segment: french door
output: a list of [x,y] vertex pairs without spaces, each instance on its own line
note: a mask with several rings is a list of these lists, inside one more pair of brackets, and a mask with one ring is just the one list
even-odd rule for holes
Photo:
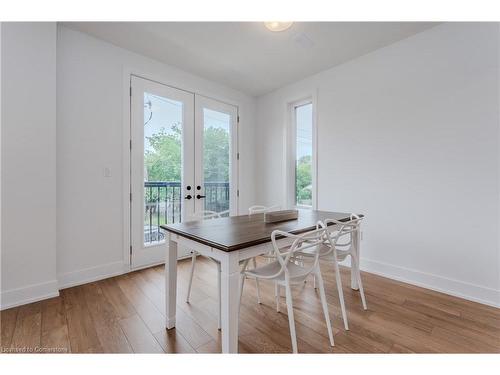
[[[191,220],[195,214],[207,210],[218,212],[223,216],[237,213],[237,107],[206,97],[134,76],[131,76],[131,152],[130,156],[131,196],[130,214],[131,218],[131,266],[135,268],[163,261],[165,252],[165,237],[159,226]],[[188,256],[191,250],[178,248],[179,257]]]

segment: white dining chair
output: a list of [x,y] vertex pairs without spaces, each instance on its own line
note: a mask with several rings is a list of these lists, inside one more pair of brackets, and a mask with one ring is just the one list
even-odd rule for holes
[[[281,209],[281,206],[277,205],[269,206],[257,205],[255,205],[248,208],[249,215],[251,215],[265,213],[270,212],[277,211]],[[261,255],[262,258],[266,259],[268,263],[274,258],[273,252],[272,252],[265,254]]]
[[[281,209],[281,206],[277,205],[269,206],[258,205],[254,205],[254,206],[249,207],[248,212],[249,210],[249,215],[259,214],[264,213],[270,212],[277,211]],[[271,263],[274,258],[274,254],[271,250],[271,252],[264,254],[261,255],[262,258],[266,260],[267,263]],[[279,284],[275,283],[274,293],[276,298],[280,293]]]
[[[209,257],[209,259],[215,263],[217,267],[217,279],[218,301],[218,329],[221,330],[221,266],[220,262],[214,259]],[[225,211],[218,213],[214,211],[204,210],[191,216],[191,220],[195,221],[199,220],[203,220],[219,218],[224,214],[229,213]],[[189,303],[190,299],[191,290],[197,256],[201,255],[195,251],[191,251],[191,265],[186,302]],[[260,305],[261,302],[260,293],[260,287],[257,279],[256,281],[257,295],[257,301]],[[255,269],[257,266],[255,258],[253,258],[253,265]]]
[[[216,264],[217,268],[217,278],[218,300],[218,329],[222,328],[221,327],[221,307],[220,303],[221,297],[221,263],[212,258],[208,258]],[[189,280],[186,301],[188,304],[190,301],[190,297],[195,267],[197,257],[199,254],[195,251],[191,251],[191,264]],[[192,221],[205,220],[212,219],[220,217],[218,213],[214,211],[205,210],[194,214],[190,217]]]
[[[248,261],[244,261],[242,272],[240,279],[240,304],[243,291],[245,277],[273,281],[278,285],[285,287],[286,300],[293,353],[298,353],[298,351],[295,327],[292,296],[291,289],[291,285],[303,284],[304,280],[312,273],[317,279],[320,295],[321,302],[328,332],[330,343],[334,347],[334,341],[330,318],[324,290],[323,280],[321,274],[319,264],[319,252],[317,251],[311,262],[296,264],[293,260],[294,255],[299,251],[309,249],[314,249],[321,245],[328,240],[327,233],[325,227],[300,235],[295,235],[284,231],[276,230],[272,232],[271,237],[275,260],[269,263],[251,270],[246,269]],[[276,241],[277,237],[281,238],[285,237],[292,241],[291,245],[279,248]],[[279,295],[277,301],[279,312]]]
[[[359,251],[355,247],[354,236],[358,235],[360,228],[360,224],[363,218],[351,213],[349,221],[340,221],[332,219],[328,219],[318,223],[318,227],[326,229],[328,237],[328,241],[318,247],[319,255],[320,259],[330,260],[333,263],[337,287],[345,330],[349,330],[348,322],[342,286],[341,276],[339,270],[339,263],[343,261],[350,255],[355,271],[355,276],[358,282],[363,308],[367,311],[367,306],[362,283],[361,276],[359,270]],[[308,249],[298,253],[305,257],[312,257],[317,256],[312,250]],[[316,280],[314,280],[314,286],[316,289]]]
[[[338,262],[342,262],[349,256],[351,257],[351,261],[354,265],[353,269],[356,270],[355,276],[358,282],[358,283],[363,309],[367,311],[367,306],[359,266],[360,266],[359,243],[355,241],[355,236],[359,235],[363,218],[355,214],[351,214],[349,222],[343,222],[344,229],[340,238],[335,244]],[[329,223],[334,223],[338,226],[342,222],[331,220],[325,220],[324,223],[327,227],[327,231],[332,238],[335,238],[335,226],[329,225]],[[340,241],[341,239],[346,242]],[[355,248],[357,244],[358,248]]]

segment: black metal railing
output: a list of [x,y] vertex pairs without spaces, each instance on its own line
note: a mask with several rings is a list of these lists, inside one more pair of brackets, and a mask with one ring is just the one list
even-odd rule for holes
[[228,182],[204,182],[205,210],[220,212],[229,210],[230,197],[229,186]]
[[[163,233],[159,229],[159,225],[176,223],[181,221],[181,216],[183,199],[181,182],[177,181],[148,181],[144,183],[145,214],[144,215],[144,243],[150,243],[160,241],[164,239]],[[219,212],[229,210],[229,182],[205,182],[204,187],[204,197],[205,210],[209,210]]]
[[180,222],[182,203],[182,190],[180,182],[154,181],[152,182],[144,182],[144,196],[145,202],[144,225],[144,242],[149,243],[163,240],[164,236],[159,229],[159,225]]

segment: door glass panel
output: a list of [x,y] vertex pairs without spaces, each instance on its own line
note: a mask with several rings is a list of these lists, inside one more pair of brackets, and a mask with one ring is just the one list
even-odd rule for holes
[[230,137],[231,115],[205,108],[203,110],[203,164],[204,186],[204,209],[217,212],[223,212],[229,216],[230,200]]
[[296,171],[295,175],[296,179],[295,183],[296,199],[296,205],[304,207],[312,207],[312,122],[312,103],[295,107],[296,131]]
[[146,92],[144,96],[144,245],[155,244],[164,240],[164,234],[159,230],[159,225],[181,222],[181,199],[182,145],[183,103]]

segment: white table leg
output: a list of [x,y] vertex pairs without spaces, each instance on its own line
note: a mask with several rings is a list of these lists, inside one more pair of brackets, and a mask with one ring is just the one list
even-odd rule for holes
[[[359,288],[357,276],[357,272],[359,272],[359,262],[353,262],[351,258],[351,288],[354,290],[358,290]],[[359,229],[353,233],[353,250],[356,254],[357,256],[358,254],[357,259],[359,259],[359,250],[360,236]],[[353,269],[356,267],[358,269]]]
[[222,353],[238,353],[238,333],[239,289],[240,268],[239,267],[239,256],[238,251],[224,252],[221,261],[221,320],[222,342]]
[[166,307],[165,311],[166,321],[166,328],[170,329],[175,327],[176,319],[176,303],[177,281],[177,243],[172,240],[173,234],[169,233],[168,237],[165,262],[165,299]]

